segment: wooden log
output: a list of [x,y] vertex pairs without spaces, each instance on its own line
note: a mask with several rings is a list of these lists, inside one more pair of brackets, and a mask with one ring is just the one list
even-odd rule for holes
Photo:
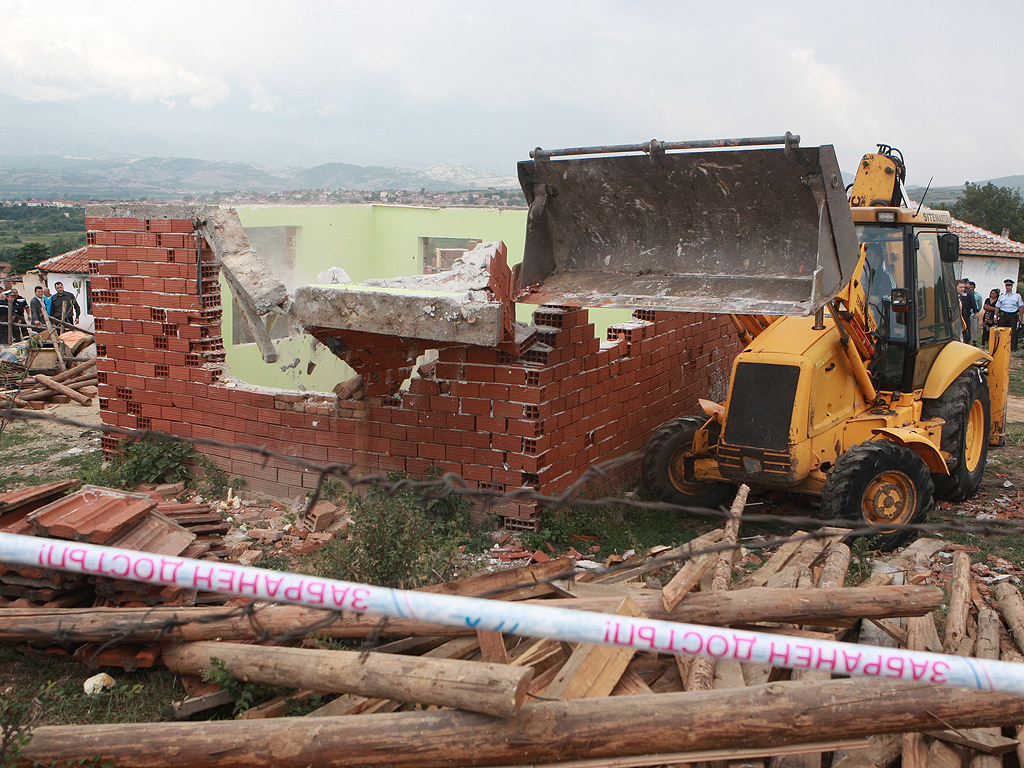
[[[729,590],[732,580],[732,570],[738,537],[741,516],[746,504],[750,489],[747,485],[741,483],[729,512],[729,517],[724,529],[722,543],[726,548],[718,553],[712,571],[710,589],[711,593],[721,593]],[[713,687],[716,662],[714,658],[705,656],[694,659],[689,669],[689,674],[685,681],[685,690],[708,690]]]
[[245,765],[255,768],[303,768],[307,766],[384,766],[414,768],[509,765],[717,749],[755,749],[923,729],[940,720],[953,728],[1008,725],[1024,720],[1024,696],[876,680],[838,680],[819,683],[773,683],[753,688],[531,703],[513,718],[496,718],[461,711],[441,710],[376,715],[371,726],[359,718],[284,718],[261,721],[238,721],[50,726],[36,726],[31,742],[22,749],[20,765],[63,763],[85,757],[112,762],[120,768],[178,768],[216,768]]
[[1019,649],[1024,651],[1024,597],[1019,589],[1007,581],[996,583],[994,590],[1000,611]]
[[[64,371],[58,373],[50,377],[55,381],[66,383],[80,377],[96,365],[96,358],[90,358]],[[35,375],[29,375],[23,381],[24,384],[29,384],[34,385],[37,383]]]
[[964,551],[956,551],[953,558],[952,579],[950,586],[950,597],[943,644],[944,652],[949,653],[955,653],[961,642],[967,634],[967,624],[971,599],[970,590],[970,558]]
[[221,659],[234,677],[266,685],[389,698],[415,703],[436,704],[507,717],[518,711],[526,696],[533,670],[505,665],[397,655],[297,648],[271,647],[208,641],[165,647],[162,656],[166,665],[174,672],[199,674],[212,667],[212,658]]
[[[978,620],[978,634],[975,646],[975,656],[982,659],[999,659],[999,619],[996,613],[988,608],[984,608],[979,611]],[[970,762],[971,768],[1001,768],[1002,760],[999,756],[976,751]],[[995,739],[1002,739],[1001,728],[979,728],[971,732],[982,738]]]
[[[19,399],[26,402],[30,402],[34,400],[46,399],[53,396],[54,392],[46,387],[41,389],[32,391],[20,396]],[[66,382],[67,387],[77,391],[85,387],[96,385],[99,380],[95,377],[85,377],[81,379],[82,380]]]
[[851,552],[848,546],[842,542],[837,542],[829,547],[819,576],[817,587],[821,589],[838,589],[844,586],[851,559]]
[[38,382],[44,385],[48,388],[58,393],[63,394],[82,405],[89,406],[92,404],[92,400],[61,383],[54,380],[50,377],[37,373],[36,378]]
[[716,553],[700,553],[703,548],[720,540],[724,533],[723,529],[717,529],[693,540],[683,547],[684,553],[690,556],[662,589],[662,599],[664,610],[671,611],[691,591],[700,583],[701,578],[708,569],[713,566],[716,559]]
[[[845,576],[850,560],[850,550],[843,542],[837,541],[828,544],[824,553],[825,558],[819,578],[818,588],[841,589],[845,583]],[[770,764],[771,768],[821,768],[823,757],[822,753],[808,753],[798,755],[773,758]],[[821,681],[830,679],[832,674],[823,670],[795,670],[789,674],[792,680],[805,681]],[[797,581],[797,588],[808,589],[815,587],[812,571],[801,566]]]
[[[335,638],[360,638],[375,633],[392,638],[419,635],[455,636],[476,634],[473,628],[444,626],[410,619],[381,619],[373,615],[337,614],[321,610],[281,605],[264,605],[250,615],[226,608],[112,608],[44,609],[0,608],[0,641],[55,639],[80,642],[109,640],[115,634],[124,641],[137,640],[191,641],[215,638],[230,640],[267,638],[304,630]],[[922,615],[939,607],[945,599],[941,588],[929,586],[885,586],[811,590],[753,588],[720,593],[692,594],[670,614],[663,611],[660,595],[649,589],[654,594],[632,597],[640,609],[651,618],[720,625],[761,622],[824,623],[867,617]],[[618,600],[605,598],[538,600],[539,605],[608,612],[613,610]]]
[[[1001,633],[1000,642],[1000,660],[1018,663],[1024,663],[1024,656],[1013,643],[1013,641],[1005,635],[1005,631]],[[1019,765],[1024,767],[1024,724],[1018,723],[1013,726],[1014,730],[1014,734],[1019,744],[1015,747],[1016,757]]]
[[[921,732],[911,732],[902,735],[902,768],[927,768],[929,757],[929,743]],[[928,636],[926,622],[931,622],[934,628],[934,620],[930,615],[926,617],[912,617],[907,620],[907,630],[906,647],[911,650],[923,651],[927,636]]]

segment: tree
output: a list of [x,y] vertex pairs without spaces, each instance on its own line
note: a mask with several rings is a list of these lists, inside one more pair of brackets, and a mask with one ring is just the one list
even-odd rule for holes
[[33,269],[41,262],[51,257],[50,250],[44,243],[34,242],[25,245],[16,251],[10,262],[13,273],[17,274],[21,274]]
[[963,194],[953,205],[946,207],[954,217],[1000,235],[1006,227],[1010,228],[1010,238],[1019,241],[1024,239],[1024,201],[1019,190],[1011,188],[997,186],[990,182],[983,185],[966,182]]

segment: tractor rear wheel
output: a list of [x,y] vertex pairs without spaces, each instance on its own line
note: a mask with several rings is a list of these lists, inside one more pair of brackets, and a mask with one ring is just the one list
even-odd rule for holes
[[643,477],[648,489],[659,499],[684,506],[716,507],[726,500],[732,491],[732,486],[723,482],[706,483],[686,480],[684,454],[691,451],[695,434],[703,426],[704,421],[689,416],[668,421],[656,430],[648,442],[643,461]]
[[941,417],[946,423],[942,428],[941,449],[952,456],[950,475],[934,474],[935,495],[938,499],[959,502],[973,496],[980,484],[986,463],[990,431],[990,399],[985,373],[978,368],[972,367],[960,374],[939,398],[923,401],[922,417],[926,419]]
[[915,537],[918,532],[903,526],[925,522],[932,506],[934,488],[931,475],[922,458],[908,448],[886,440],[876,440],[854,446],[838,458],[826,478],[821,504],[824,517],[866,524],[878,530],[868,538],[873,547],[885,550],[891,550]]

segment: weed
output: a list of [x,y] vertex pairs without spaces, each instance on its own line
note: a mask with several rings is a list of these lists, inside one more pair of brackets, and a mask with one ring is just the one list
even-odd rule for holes
[[871,575],[872,569],[871,547],[866,537],[859,537],[852,540],[849,544],[851,552],[850,562],[845,581],[845,586],[857,586]]
[[23,748],[31,741],[33,728],[39,716],[40,711],[46,700],[52,698],[52,684],[40,686],[33,698],[20,697],[9,695],[13,692],[9,688],[0,699],[0,768],[13,768],[19,761],[19,756]]
[[[470,508],[465,500],[458,496],[424,497],[406,489],[389,494],[380,488],[372,488],[363,493],[348,493],[345,503],[353,519],[348,539],[330,541],[315,554],[312,566],[317,575],[399,588],[411,588],[456,577],[460,547],[472,545],[483,548],[490,542],[485,536],[470,533]],[[393,475],[389,479],[396,482],[401,476]]]
[[264,686],[239,680],[232,675],[231,671],[222,659],[213,657],[211,661],[211,668],[203,671],[202,678],[204,682],[217,684],[230,695],[234,703],[233,712],[235,716],[255,706],[284,693],[284,690]]
[[197,461],[199,455],[191,445],[185,442],[145,439],[130,442],[123,448],[118,466],[118,474],[122,484],[132,486],[143,483],[171,483],[188,480],[190,476],[187,464]]
[[[591,557],[603,559],[614,553],[621,553],[629,549],[642,550],[655,545],[675,546],[689,540],[712,527],[693,520],[666,514],[662,511],[624,508],[618,505],[606,505],[590,508],[576,508],[552,510],[542,514],[538,531],[519,534],[524,546],[537,549],[550,545],[559,551],[573,547]],[[585,551],[593,548],[597,547],[596,551]]]

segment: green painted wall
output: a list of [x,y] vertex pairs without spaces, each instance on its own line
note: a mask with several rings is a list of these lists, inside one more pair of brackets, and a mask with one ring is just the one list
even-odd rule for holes
[[[506,244],[510,264],[521,262],[525,238],[526,210],[467,208],[423,208],[382,205],[344,205],[340,206],[295,206],[238,208],[239,217],[244,227],[297,227],[295,269],[287,276],[284,262],[273,255],[270,259],[290,288],[315,282],[318,273],[335,266],[343,268],[356,283],[369,278],[414,275],[422,272],[421,242],[422,237],[475,238],[487,242],[500,240]],[[281,357],[277,364],[264,364],[255,344],[232,345],[232,310],[230,293],[222,280],[223,326],[230,375],[256,385],[329,392],[337,383],[354,375],[349,367],[306,336],[275,341]],[[517,307],[519,319],[528,321],[532,307]],[[310,362],[316,363],[312,374],[306,374]]]

